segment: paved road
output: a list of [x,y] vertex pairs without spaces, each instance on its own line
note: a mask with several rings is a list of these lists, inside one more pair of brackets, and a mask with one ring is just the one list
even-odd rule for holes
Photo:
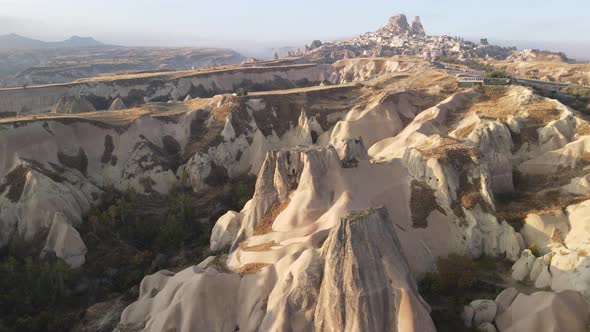
[[[532,79],[521,77],[512,77],[513,82],[515,82],[519,84],[536,86],[538,87],[557,88],[561,88],[571,86],[567,83],[553,82],[542,80]],[[435,63],[435,66],[439,68],[445,68],[450,75],[465,74],[477,75],[481,75],[481,72],[471,71],[458,69],[454,69],[448,68],[444,65],[440,63]]]

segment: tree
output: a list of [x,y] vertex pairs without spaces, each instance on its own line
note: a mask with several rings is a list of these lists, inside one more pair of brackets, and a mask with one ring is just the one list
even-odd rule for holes
[[490,78],[510,78],[510,76],[504,71],[500,70],[496,70],[486,75]]
[[96,232],[96,226],[100,224],[100,219],[96,214],[95,216],[94,214],[89,217],[89,221],[94,232]]
[[121,222],[122,223],[124,223],[126,218],[130,213],[132,209],[132,203],[128,202],[125,198],[120,198],[116,200],[116,206],[117,206],[119,210],[119,214]]
[[182,224],[177,219],[174,215],[170,215],[167,220],[165,224],[161,229],[158,238],[158,244],[161,249],[168,251],[177,248],[181,245],[184,240],[186,236],[186,232]]
[[241,87],[236,90],[236,94],[239,96],[246,96],[248,95],[248,91],[245,88]]
[[274,58],[275,60],[280,58],[279,57],[279,56],[277,52],[274,53]]
[[119,208],[115,205],[111,205],[108,209],[107,212],[112,224],[116,223],[115,222],[115,218],[119,216],[120,212]]

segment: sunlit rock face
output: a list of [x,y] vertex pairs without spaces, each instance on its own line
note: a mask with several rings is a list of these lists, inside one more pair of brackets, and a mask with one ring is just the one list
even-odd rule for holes
[[239,327],[240,331],[273,331],[296,330],[339,331],[362,331],[376,328],[383,331],[435,331],[429,315],[429,308],[419,295],[404,254],[386,209],[378,208],[355,212],[340,221],[339,225],[331,230],[321,250],[305,249],[291,257],[284,257],[272,267],[268,264],[250,265],[246,268],[237,269],[239,273],[218,271],[219,267],[213,264],[211,259],[175,274],[165,271],[146,277],[142,282],[139,300],[125,309],[117,331],[158,331],[169,329],[188,331],[204,329],[219,331],[232,331]]
[[416,286],[412,277],[400,244],[385,208],[356,211],[344,219],[331,232],[324,244],[323,251],[325,258],[324,274],[315,313],[315,331],[366,331],[370,330],[391,331],[436,331],[430,318],[428,305],[417,295]]
[[[312,75],[326,84],[301,89],[251,93],[248,97],[227,94],[206,98],[187,97],[189,83],[158,88],[154,93],[172,100],[130,109],[115,100],[110,111],[29,117],[0,123],[0,245],[5,245],[17,234],[29,240],[47,230],[42,242],[43,254],[53,252],[75,268],[85,263],[87,249],[76,230],[105,187],[132,188],[145,195],[166,195],[179,184],[200,194],[227,185],[230,179],[249,174],[257,177],[254,193],[240,211],[227,211],[215,222],[210,239],[211,258],[177,272],[163,271],[144,277],[138,299],[122,313],[118,331],[287,331],[291,330],[352,331],[434,331],[428,307],[418,292],[415,281],[436,269],[437,259],[453,254],[504,258],[515,263],[507,278],[542,289],[578,291],[585,300],[590,296],[588,212],[588,127],[584,117],[558,102],[535,95],[532,90],[519,86],[457,90],[455,79],[419,60],[369,59],[344,59]],[[495,318],[522,310],[511,306],[518,293],[501,305],[491,300],[472,302],[464,317],[476,328],[492,330]],[[547,296],[537,314],[570,317],[556,308],[558,304],[573,306],[579,302],[573,294],[563,299]],[[391,26],[419,32],[419,20],[411,26],[400,17]],[[524,324],[512,317],[505,328],[537,327],[529,317]],[[301,78],[300,74],[284,70],[289,79]]]

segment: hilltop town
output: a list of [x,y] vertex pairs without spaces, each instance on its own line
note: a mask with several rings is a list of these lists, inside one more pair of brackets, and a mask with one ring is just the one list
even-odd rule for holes
[[363,56],[393,56],[397,55],[410,56],[415,56],[429,60],[434,60],[441,57],[447,57],[456,59],[489,58],[504,60],[517,50],[514,46],[509,48],[490,45],[486,39],[481,39],[479,43],[474,43],[459,37],[445,36],[431,36],[427,35],[419,17],[415,17],[413,21],[409,24],[405,15],[401,14],[390,18],[386,25],[374,32],[368,32],[352,39],[348,40],[324,43],[317,41],[303,49],[302,55],[315,55],[320,54],[334,59],[349,58]]

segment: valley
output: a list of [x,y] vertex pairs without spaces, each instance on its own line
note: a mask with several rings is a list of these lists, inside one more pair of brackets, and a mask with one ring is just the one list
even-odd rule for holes
[[[479,46],[454,37],[427,35],[418,17],[409,25],[404,15],[397,15],[382,28],[347,41],[316,43],[288,57],[264,61],[252,59],[238,63],[236,54],[225,54],[201,68],[160,68],[148,71],[64,76],[64,82],[35,81],[29,86],[0,88],[0,286],[6,291],[0,297],[0,331],[506,331],[587,331],[590,324],[590,235],[587,227],[590,203],[590,94],[586,95],[590,65],[570,64],[552,55],[497,47],[482,41]],[[504,85],[459,85],[461,74],[476,72],[483,77],[510,74]],[[525,76],[543,82],[561,82],[567,87],[537,86],[514,79]],[[51,67],[48,77],[58,76],[59,67]],[[442,54],[448,67],[439,65]]]

